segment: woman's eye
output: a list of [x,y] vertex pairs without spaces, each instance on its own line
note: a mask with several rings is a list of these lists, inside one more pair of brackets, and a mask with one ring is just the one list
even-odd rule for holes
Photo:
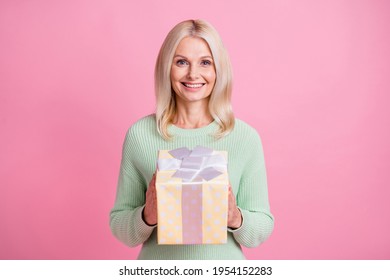
[[200,63],[203,65],[208,66],[212,64],[213,63],[209,60],[204,60]]
[[179,60],[175,63],[179,66],[183,66],[188,64],[187,61],[183,60]]

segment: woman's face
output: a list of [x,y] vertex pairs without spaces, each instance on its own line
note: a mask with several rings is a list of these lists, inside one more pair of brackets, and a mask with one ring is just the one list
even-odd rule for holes
[[175,52],[171,68],[171,84],[177,98],[186,103],[199,102],[203,102],[207,105],[209,97],[215,84],[216,78],[216,73],[212,55],[208,45],[203,39],[194,37],[185,37],[179,44]]

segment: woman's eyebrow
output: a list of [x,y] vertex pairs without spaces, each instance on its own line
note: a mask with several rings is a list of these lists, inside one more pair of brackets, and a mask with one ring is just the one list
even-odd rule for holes
[[[205,56],[201,56],[200,59],[204,59],[207,58],[212,60],[214,58],[212,56],[206,55]],[[174,56],[174,58],[179,57],[186,59],[189,59],[187,57],[183,55],[178,54]]]

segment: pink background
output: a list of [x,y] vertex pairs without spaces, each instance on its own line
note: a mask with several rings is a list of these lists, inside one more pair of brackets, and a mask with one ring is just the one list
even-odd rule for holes
[[0,259],[133,259],[138,254],[139,248],[128,248],[113,237],[109,228],[109,212],[114,203],[122,144],[127,128],[138,119],[154,111],[153,72],[157,53],[168,31],[178,22],[190,18],[203,18],[211,22],[220,33],[231,56],[235,75],[233,104],[236,115],[256,128],[262,137],[266,159],[271,207],[276,220],[274,233],[269,240],[258,248],[245,250],[249,259],[390,259],[390,160],[390,52],[390,5],[388,1],[359,0],[297,1],[219,1],[199,0],[187,5],[182,1],[110,1],[106,0],[42,1],[2,0],[0,7]]

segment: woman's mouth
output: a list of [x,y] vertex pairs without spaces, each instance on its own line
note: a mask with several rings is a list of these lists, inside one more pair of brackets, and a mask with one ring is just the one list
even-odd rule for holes
[[182,82],[182,83],[185,87],[194,89],[202,87],[202,86],[206,84],[202,83],[186,83]]

